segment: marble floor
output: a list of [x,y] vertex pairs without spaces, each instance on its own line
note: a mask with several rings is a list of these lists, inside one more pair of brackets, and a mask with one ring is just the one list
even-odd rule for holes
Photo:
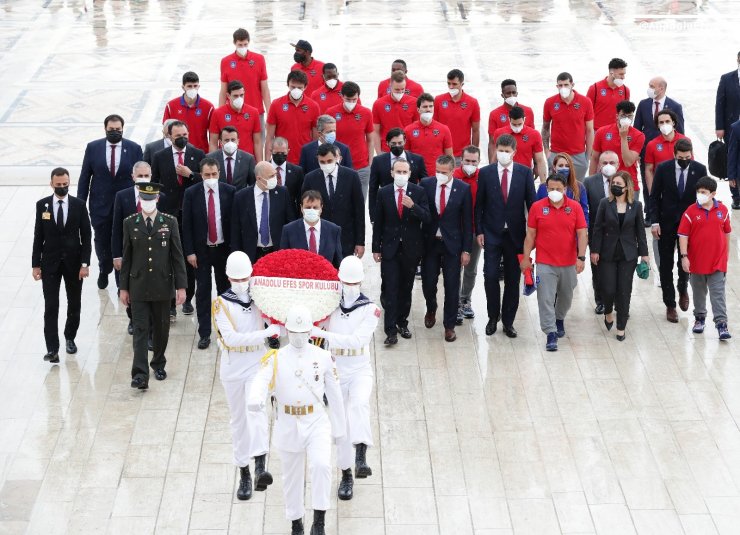
[[[84,286],[82,326],[76,341],[81,351],[54,367],[43,361],[41,286],[29,274],[34,201],[46,194],[49,168],[62,164],[77,176],[86,141],[102,137],[102,118],[113,111],[126,117],[126,136],[142,144],[157,137],[163,104],[178,93],[183,70],[199,72],[204,97],[217,99],[219,58],[231,51],[231,33],[239,24],[250,30],[254,49],[267,55],[273,96],[282,94],[295,38],[312,41],[317,59],[336,62],[342,79],[358,81],[368,102],[396,56],[408,60],[410,76],[436,94],[444,91],[446,71],[457,66],[466,73],[466,89],[480,100],[485,114],[500,103],[498,83],[507,76],[518,80],[521,101],[538,109],[553,90],[556,73],[571,71],[581,92],[604,75],[609,58],[623,56],[629,63],[627,84],[642,99],[649,77],[662,73],[669,81],[669,95],[683,103],[688,132],[702,161],[713,135],[714,92],[719,75],[734,68],[737,43],[717,37],[734,33],[740,17],[735,1],[407,1],[233,2],[0,0],[0,363],[0,533],[288,533],[279,482],[247,503],[235,501],[236,471],[231,464],[228,416],[215,347],[199,352],[193,319],[180,316],[171,333],[167,380],[142,393],[129,388],[131,341],[113,288],[100,292],[95,286],[96,268]],[[558,353],[544,353],[534,297],[522,299],[516,323],[520,338],[485,337],[485,302],[481,280],[472,300],[479,317],[458,329],[458,342],[445,344],[441,327],[424,329],[422,289],[414,289],[412,339],[384,349],[380,329],[373,344],[376,380],[372,409],[376,446],[368,453],[375,475],[357,484],[355,500],[333,504],[327,518],[330,535],[679,534],[738,534],[740,527],[740,354],[734,341],[720,344],[713,329],[698,337],[690,332],[690,313],[680,313],[680,324],[667,324],[655,280],[636,280],[626,342],[617,342],[594,314],[589,272],[582,273]],[[740,248],[733,237],[727,289],[731,330],[740,316]],[[369,295],[378,296],[379,270],[366,258]],[[720,184],[720,198],[728,200],[727,183]],[[281,473],[277,457],[270,470]]]

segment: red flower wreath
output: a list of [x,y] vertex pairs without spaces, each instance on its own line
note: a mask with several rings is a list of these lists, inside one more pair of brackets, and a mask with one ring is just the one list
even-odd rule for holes
[[331,263],[322,256],[305,250],[297,249],[286,249],[273,252],[263,257],[254,264],[252,276],[280,277],[301,279],[330,280],[334,281],[338,280],[338,271]]

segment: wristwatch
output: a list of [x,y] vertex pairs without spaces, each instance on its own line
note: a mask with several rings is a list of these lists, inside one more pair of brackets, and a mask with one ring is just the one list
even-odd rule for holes
[[578,256],[577,259],[581,261],[584,261],[585,263],[586,258],[585,256]]

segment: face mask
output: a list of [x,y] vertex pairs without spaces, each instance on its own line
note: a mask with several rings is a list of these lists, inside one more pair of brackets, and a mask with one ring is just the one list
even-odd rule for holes
[[397,157],[401,156],[404,152],[404,146],[399,146],[395,145],[390,147],[390,151],[393,155]]
[[229,142],[224,143],[223,148],[224,152],[229,155],[233,154],[236,152],[237,148],[237,143],[232,141],[227,141]]
[[359,298],[360,294],[360,285],[347,285],[343,284],[342,287],[344,303],[349,304],[353,303]]
[[563,193],[559,191],[555,190],[550,190],[552,191],[548,191],[548,196],[551,201],[555,203],[558,203],[563,200]]
[[244,98],[242,97],[239,97],[232,99],[232,106],[236,109],[241,109],[244,103]]
[[287,154],[285,153],[273,153],[272,155],[272,159],[275,164],[279,166],[281,166],[286,162],[287,158]]
[[514,133],[520,133],[523,129],[523,125],[516,126],[510,125],[510,127]]
[[188,138],[184,136],[182,137],[176,138],[173,142],[174,146],[180,149],[184,149],[186,146],[188,142]]
[[702,205],[706,204],[712,199],[711,196],[703,193],[697,193],[696,197],[699,204]]
[[560,87],[559,92],[560,96],[564,99],[566,99],[570,96],[571,92],[571,88],[569,87]]
[[690,160],[677,160],[677,162],[680,168],[685,170],[689,165],[690,164]]
[[310,224],[315,223],[320,219],[320,209],[303,208],[303,214],[304,220]]
[[335,142],[336,140],[336,132],[329,132],[324,134],[324,138],[325,142],[331,144]]
[[330,80],[325,80],[325,83],[328,88],[333,89],[337,86],[338,80],[336,79],[328,79]]
[[142,212],[149,214],[153,213],[156,209],[157,205],[157,201],[155,200],[140,200],[141,208],[142,208]]
[[617,170],[616,166],[615,166],[611,164],[604,164],[606,165],[602,166],[601,172],[605,177],[610,178],[615,174]]
[[402,188],[407,186],[408,182],[408,175],[396,174],[394,176],[394,185],[398,188]]
[[507,97],[504,101],[506,104],[512,107],[517,104],[517,97],[511,96],[513,97]]
[[118,131],[106,131],[106,140],[112,144],[116,144],[122,140],[122,132]]
[[212,190],[216,189],[218,184],[219,180],[218,178],[211,178],[209,179],[204,179],[203,181],[206,187]]
[[630,126],[632,122],[632,121],[630,118],[626,117],[622,117],[619,119],[619,123],[620,127]]
[[298,333],[288,332],[288,337],[290,345],[291,345],[298,349],[301,349],[307,345],[308,343],[310,332],[304,332]]
[[436,179],[438,183],[438,184],[443,185],[441,184],[446,184],[449,179],[448,175],[441,173],[436,173]]
[[497,151],[497,159],[500,164],[504,166],[507,166],[512,160],[512,153],[501,151]]
[[349,102],[345,101],[344,104],[345,109],[349,112],[353,111],[357,103],[358,102]]
[[616,197],[618,197],[622,195],[625,189],[621,186],[613,184],[610,188],[611,193]]
[[295,52],[293,58],[296,63],[302,63],[305,61],[306,57],[305,55],[298,52]]
[[232,290],[238,295],[243,295],[248,293],[249,289],[249,281],[244,281],[242,282],[232,282],[231,285]]
[[647,92],[647,97],[650,99],[655,99],[656,95],[656,91],[652,88],[648,88],[646,94]]
[[673,130],[673,125],[669,123],[664,123],[659,126],[659,128],[660,132],[665,136],[666,136],[670,135]]
[[185,94],[188,99],[193,100],[197,97],[198,93],[198,89],[197,89],[192,88],[185,91]]
[[267,179],[266,182],[266,186],[268,190],[271,190],[277,187],[277,177],[272,177],[274,178]]
[[420,114],[421,121],[424,123],[428,123],[432,121],[433,116],[433,112],[425,112]]
[[332,164],[320,164],[319,166],[322,171],[325,175],[326,174],[332,173],[335,169],[336,165],[335,163],[330,163]]
[[625,82],[624,79],[616,78],[615,78],[613,83],[614,83],[615,86],[620,87],[624,86]]
[[565,167],[563,168],[559,168],[555,171],[559,174],[567,178],[568,178],[570,173],[570,169],[569,167]]
[[400,101],[403,97],[405,94],[405,92],[393,92],[392,94],[392,98],[397,101]]
[[303,93],[303,89],[298,88],[294,88],[290,90],[290,97],[294,100],[300,100],[302,97]]
[[478,167],[474,165],[469,165],[467,164],[462,166],[462,168],[465,174],[469,176],[473,175],[473,174],[477,171]]
[[68,185],[63,187],[54,187],[54,191],[57,196],[62,197],[66,196],[68,193],[69,189]]
[[460,93],[460,89],[456,88],[452,88],[454,89],[449,89],[448,91],[451,97],[455,97]]
[[248,49],[248,47],[246,46],[236,47],[236,52],[239,56],[243,57],[246,56]]

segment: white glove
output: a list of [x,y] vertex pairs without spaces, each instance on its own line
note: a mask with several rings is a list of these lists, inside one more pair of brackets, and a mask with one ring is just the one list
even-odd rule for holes
[[259,412],[263,410],[264,408],[264,403],[260,403],[262,404],[248,404],[248,410],[252,412]]
[[270,337],[278,335],[280,335],[281,330],[279,325],[277,324],[271,324],[264,330],[265,334],[266,337]]
[[312,326],[312,328],[310,332],[310,337],[315,338],[323,338],[326,332],[318,327],[316,326]]

